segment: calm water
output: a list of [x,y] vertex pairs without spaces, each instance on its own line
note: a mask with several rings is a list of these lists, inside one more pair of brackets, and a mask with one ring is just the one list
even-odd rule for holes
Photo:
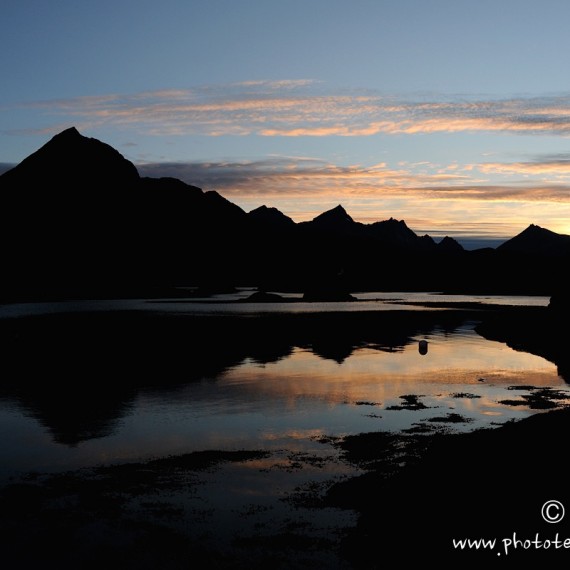
[[[12,368],[2,370],[3,385],[0,395],[0,464],[3,476],[22,471],[54,471],[104,463],[112,463],[210,449],[266,449],[278,452],[332,453],[317,440],[322,436],[338,436],[376,430],[401,430],[421,423],[467,431],[535,413],[526,406],[502,405],[501,400],[519,400],[533,386],[565,390],[568,384],[559,376],[555,365],[540,357],[511,349],[503,344],[486,340],[474,331],[477,321],[472,319],[441,327],[437,321],[406,333],[405,339],[390,343],[364,338],[341,346],[292,340],[272,350],[272,331],[268,329],[262,355],[236,351],[236,357],[216,367],[198,366],[193,358],[185,357],[183,377],[170,382],[171,369],[151,383],[129,380],[128,388],[118,389],[129,374],[98,353],[97,374],[117,375],[116,384],[99,388],[90,376],[91,369],[84,359],[66,375],[73,380],[60,387],[57,381],[58,367],[69,357],[65,346],[47,365],[43,389],[21,389],[27,377]],[[270,311],[272,306],[228,303],[202,304],[198,302],[163,303],[140,300],[6,306],[0,309],[0,318],[5,322],[16,317],[83,310],[116,310],[161,314],[212,311]],[[363,295],[368,309],[384,311],[402,307],[389,302],[399,299],[415,301],[442,297],[428,294],[378,294]],[[548,298],[481,298],[445,296],[443,300],[474,301],[509,304],[547,304]],[[297,303],[280,306],[279,311],[315,310],[315,305]],[[356,303],[339,304],[327,303],[324,310],[359,310]],[[32,368],[36,384],[43,368],[41,362]],[[420,354],[418,342],[428,341],[428,354]],[[220,360],[226,344],[210,357]],[[458,423],[449,423],[449,414],[457,414]],[[33,345],[28,358],[35,359]],[[416,395],[417,399],[402,399],[407,395]]]
[[377,310],[381,311],[398,310],[430,310],[425,307],[418,307],[415,303],[479,303],[483,305],[547,306],[550,298],[545,296],[486,295],[451,295],[427,292],[368,292],[355,294],[356,302],[302,302],[302,294],[290,293],[278,293],[288,302],[284,303],[248,303],[247,299],[256,289],[239,288],[235,293],[220,294],[202,298],[190,298],[182,296],[185,291],[181,290],[181,297],[176,299],[146,299],[56,302],[42,303],[19,303],[0,306],[0,319],[26,316],[83,311],[103,311],[122,310],[146,312],[209,314],[294,313],[331,312],[346,311],[353,312]]

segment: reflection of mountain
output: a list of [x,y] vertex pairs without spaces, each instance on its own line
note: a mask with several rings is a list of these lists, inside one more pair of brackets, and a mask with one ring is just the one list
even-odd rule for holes
[[141,391],[168,391],[180,389],[189,382],[214,379],[247,359],[262,363],[275,362],[290,355],[295,347],[304,348],[323,358],[342,362],[360,347],[366,346],[379,350],[400,350],[415,337],[441,327],[452,330],[463,323],[464,316],[454,311],[412,312],[359,313],[271,314],[253,317],[207,316],[159,316],[132,312],[63,314],[0,321],[0,338],[3,348],[1,397],[15,401],[49,430],[56,442],[70,445],[112,433],[121,417],[128,413],[133,401]]
[[215,192],[206,192],[173,178],[140,178],[135,166],[109,145],[81,135],[74,127],[59,134],[11,170],[0,176],[0,193],[5,216],[0,231],[3,249],[3,276],[0,299],[134,295],[147,294],[149,286],[200,285],[212,288],[248,283],[267,290],[326,290],[325,284],[342,274],[343,290],[436,290],[482,292],[541,292],[550,295],[569,254],[568,238],[533,225],[495,250],[466,251],[450,237],[437,244],[430,236],[419,236],[402,221],[391,219],[370,224],[356,223],[341,205],[315,217],[312,221],[297,224],[276,209],[263,206],[248,214]]
[[538,308],[516,308],[511,311],[507,310],[487,315],[477,327],[476,331],[485,338],[505,343],[513,349],[532,353],[547,359],[557,365],[558,373],[566,382],[570,384],[570,354],[568,350],[567,338],[564,332],[567,326],[566,315],[559,315],[550,309]]
[[49,431],[55,442],[74,447],[83,441],[111,435],[115,430],[120,419],[129,413],[130,406],[136,393],[129,389],[102,390],[99,386],[85,383],[61,386],[57,380],[41,387],[33,386],[29,389],[25,387],[15,390],[11,395],[18,403],[26,414],[34,418]]

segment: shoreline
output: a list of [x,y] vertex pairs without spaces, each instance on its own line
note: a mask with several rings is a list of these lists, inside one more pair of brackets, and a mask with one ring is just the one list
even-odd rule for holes
[[[428,559],[458,563],[470,560],[491,561],[505,552],[500,550],[502,541],[516,534],[524,540],[534,538],[537,534],[552,540],[556,533],[564,539],[570,538],[570,523],[567,517],[558,524],[549,524],[541,517],[541,509],[545,502],[555,499],[570,507],[570,498],[565,465],[566,431],[570,418],[570,409],[566,408],[535,415],[491,430],[479,430],[462,434],[435,435],[411,448],[412,461],[395,475],[390,476],[384,466],[372,469],[362,476],[333,487],[328,497],[330,504],[356,509],[360,514],[358,526],[344,544],[345,554],[357,568],[379,568],[378,555],[380,544],[396,552],[404,552],[410,548],[418,549]],[[510,551],[509,556],[521,562],[530,559],[538,561],[567,560],[569,549],[540,549],[523,547]],[[453,548],[453,540],[466,539],[497,539],[498,545],[494,550]],[[345,447],[354,454],[362,443],[359,439],[368,439],[368,446],[382,439],[381,434],[361,434]]]

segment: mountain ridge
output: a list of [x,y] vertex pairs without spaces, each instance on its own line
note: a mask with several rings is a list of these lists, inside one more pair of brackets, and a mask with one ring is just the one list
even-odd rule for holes
[[[214,288],[234,283],[254,284],[266,290],[285,288],[306,290],[332,282],[341,274],[345,290],[523,290],[536,291],[550,288],[553,281],[559,278],[557,267],[551,258],[570,255],[570,237],[532,225],[494,251],[467,252],[454,238],[447,236],[438,243],[429,235],[418,236],[403,220],[390,219],[366,224],[355,221],[340,204],[316,216],[313,220],[297,223],[274,207],[263,206],[247,212],[214,190],[206,192],[179,179],[140,177],[135,165],[110,146],[96,139],[85,137],[72,127],[61,132],[13,168],[0,175],[0,198],[8,215],[0,230],[0,239],[4,242],[6,278],[0,289],[20,292],[33,288],[48,292],[50,288],[85,289],[87,284],[115,289],[119,283],[130,291],[140,283],[161,286],[192,283]],[[521,254],[534,263],[531,274],[521,261]]]
[[534,224],[530,224],[527,228],[496,248],[501,251],[507,251],[515,253],[531,253],[549,255],[557,255],[570,253],[570,236],[554,232],[550,230]]
[[[134,182],[140,178],[138,171],[133,163],[125,158],[122,154],[111,146],[97,139],[83,136],[75,127],[70,127],[53,136],[50,140],[11,169],[3,173],[0,177],[5,183],[9,183],[15,178],[24,178],[31,182],[39,180],[43,177],[51,175],[56,175],[66,183],[73,177],[86,174],[83,170],[90,169],[89,176],[100,182],[104,179],[102,175],[110,175],[120,178],[121,182]],[[107,165],[112,164],[112,172],[101,171],[94,167],[98,161]],[[64,158],[67,163],[63,169],[61,162]]]
[[[59,153],[70,154],[75,159],[91,145],[90,154],[94,148],[99,156],[104,152],[117,158],[115,165],[122,163],[124,177],[131,182],[138,180],[170,181],[171,185],[175,184],[199,190],[211,200],[225,201],[226,205],[233,204],[236,208],[240,208],[214,190],[205,192],[201,189],[171,177],[158,178],[140,177],[136,166],[110,145],[95,138],[83,136],[74,125],[58,133],[38,149],[20,162],[0,174],[0,185],[9,183],[24,170],[27,179],[38,179],[45,174],[46,159],[55,157]],[[339,226],[367,228],[369,233],[377,237],[387,233],[385,229],[390,227],[391,233],[398,233],[403,241],[411,242],[421,237],[408,227],[404,220],[397,220],[392,217],[367,224],[355,221],[341,204],[319,214],[309,222],[296,222],[276,208],[264,205],[255,209],[260,211],[264,208],[273,212],[273,219],[284,218],[296,225],[311,224],[323,228],[339,230]],[[495,249],[512,249],[517,242],[522,243],[522,237],[527,241],[530,233],[537,235],[536,230],[544,231],[539,239],[544,239],[544,233],[548,232],[551,236],[564,236],[570,240],[570,236],[566,236],[531,223],[526,229],[506,241]],[[452,239],[463,248],[455,238],[445,235],[446,244]],[[85,166],[85,160],[74,161],[80,168]],[[252,217],[258,217],[251,210]],[[47,168],[48,172],[54,168]]]

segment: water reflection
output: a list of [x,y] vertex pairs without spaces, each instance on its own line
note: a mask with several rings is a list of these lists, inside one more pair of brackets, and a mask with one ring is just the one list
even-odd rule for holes
[[[2,463],[20,469],[86,465],[99,461],[123,460],[215,448],[280,448],[305,449],[314,435],[338,435],[383,429],[404,429],[436,416],[445,418],[451,410],[475,426],[484,425],[490,418],[503,420],[528,414],[528,407],[510,407],[499,403],[509,385],[563,386],[554,364],[531,354],[515,351],[500,343],[487,341],[475,333],[473,315],[456,311],[390,312],[259,315],[246,318],[124,312],[49,315],[0,321],[0,339],[3,344],[0,426],[3,436]],[[410,410],[401,406],[401,395],[414,394],[422,405]]]
[[63,389],[46,381],[44,386],[25,387],[12,391],[10,395],[4,395],[4,398],[17,404],[25,416],[35,419],[46,429],[56,443],[74,447],[86,440],[110,436],[119,427],[121,419],[131,411],[135,393],[129,389],[103,390],[92,384],[78,383],[72,386],[68,385]]
[[[284,406],[292,409],[307,400],[325,402],[330,406],[348,405],[353,406],[369,404],[379,411],[397,403],[402,394],[417,394],[428,406],[499,409],[496,399],[499,394],[504,397],[506,387],[513,385],[564,386],[553,364],[537,356],[512,350],[502,344],[487,341],[474,333],[470,325],[453,335],[445,335],[435,329],[430,335],[430,353],[425,356],[416,351],[417,341],[396,352],[378,351],[374,346],[364,346],[354,351],[350,358],[341,363],[323,359],[311,351],[297,349],[286,359],[259,367],[248,361],[226,372],[217,382],[224,392],[233,394],[231,400],[248,401],[262,400],[265,406]],[[478,398],[456,396],[462,392]]]

